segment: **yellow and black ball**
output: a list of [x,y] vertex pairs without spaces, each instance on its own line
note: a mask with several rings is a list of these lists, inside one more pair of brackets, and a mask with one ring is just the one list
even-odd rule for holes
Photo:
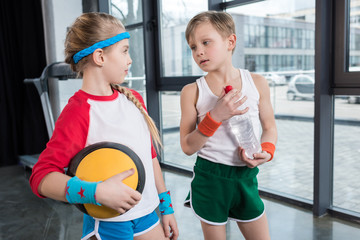
[[[133,168],[135,172],[133,175],[123,180],[123,183],[134,189],[142,193],[145,183],[145,170],[141,160],[136,153],[126,146],[117,143],[109,142],[98,142],[100,143],[93,144],[86,147],[77,154],[71,161],[66,174],[72,177],[76,176],[80,179],[85,181],[94,182],[103,181],[117,174]],[[99,206],[92,204],[74,204],[78,209],[87,214],[96,218],[111,218],[121,215],[118,212],[105,206]]]

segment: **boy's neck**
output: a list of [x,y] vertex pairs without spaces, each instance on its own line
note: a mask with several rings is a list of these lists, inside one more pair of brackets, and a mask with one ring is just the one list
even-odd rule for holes
[[216,70],[217,71],[208,72],[207,77],[208,78],[215,79],[224,83],[225,84],[231,82],[234,78],[238,78],[239,76],[239,70],[233,66],[231,65],[229,66],[223,66],[223,67]]

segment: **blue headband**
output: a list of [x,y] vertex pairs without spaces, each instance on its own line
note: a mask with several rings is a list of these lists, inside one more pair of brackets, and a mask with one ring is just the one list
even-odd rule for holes
[[130,34],[128,32],[124,32],[105,40],[98,42],[91,46],[76,53],[73,57],[73,59],[75,64],[77,63],[83,58],[93,53],[96,49],[103,48],[107,47],[116,43],[126,38],[130,38]]

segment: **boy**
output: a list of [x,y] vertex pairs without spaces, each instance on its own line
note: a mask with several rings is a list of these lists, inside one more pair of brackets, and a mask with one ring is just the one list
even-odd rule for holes
[[[186,202],[189,203],[195,214],[201,221],[204,236],[205,240],[226,240],[226,225],[228,218],[237,221],[238,226],[246,239],[270,239],[267,220],[263,203],[258,193],[256,176],[259,170],[257,166],[271,160],[274,154],[277,137],[277,131],[273,111],[270,100],[270,91],[266,79],[261,76],[242,69],[236,69],[232,64],[232,54],[236,45],[235,25],[231,16],[224,12],[207,11],[199,14],[189,21],[186,31],[186,38],[195,61],[198,65],[207,75],[184,87],[181,93],[181,108],[180,137],[182,150],[189,156],[197,152],[197,158],[190,193]],[[262,151],[253,155],[253,159],[248,158],[245,154],[245,150],[237,145],[231,134],[227,120],[236,115],[246,114],[250,117],[257,136],[261,141]],[[225,94],[224,88],[230,84],[233,88],[229,93]],[[245,103],[247,107],[243,110],[241,105]],[[260,137],[260,127],[263,131]]]

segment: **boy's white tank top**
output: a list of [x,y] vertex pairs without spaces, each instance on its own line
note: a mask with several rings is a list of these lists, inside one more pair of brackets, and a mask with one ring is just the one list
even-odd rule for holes
[[[213,136],[210,137],[202,148],[198,152],[198,156],[199,156],[213,162],[234,166],[246,166],[239,158],[238,153],[238,145],[236,140],[231,131],[227,120],[222,123]],[[249,107],[249,111],[247,112],[251,117],[255,134],[259,141],[260,140],[261,130],[261,126],[259,116],[259,111],[258,107],[259,101],[259,93],[248,70],[240,69],[242,88],[241,92],[243,96],[247,96],[247,100],[239,109]],[[196,81],[199,92],[196,107],[198,115],[197,118],[198,123],[200,123],[208,112],[213,109],[218,99],[218,98],[210,89],[204,77],[202,77],[196,80]]]

